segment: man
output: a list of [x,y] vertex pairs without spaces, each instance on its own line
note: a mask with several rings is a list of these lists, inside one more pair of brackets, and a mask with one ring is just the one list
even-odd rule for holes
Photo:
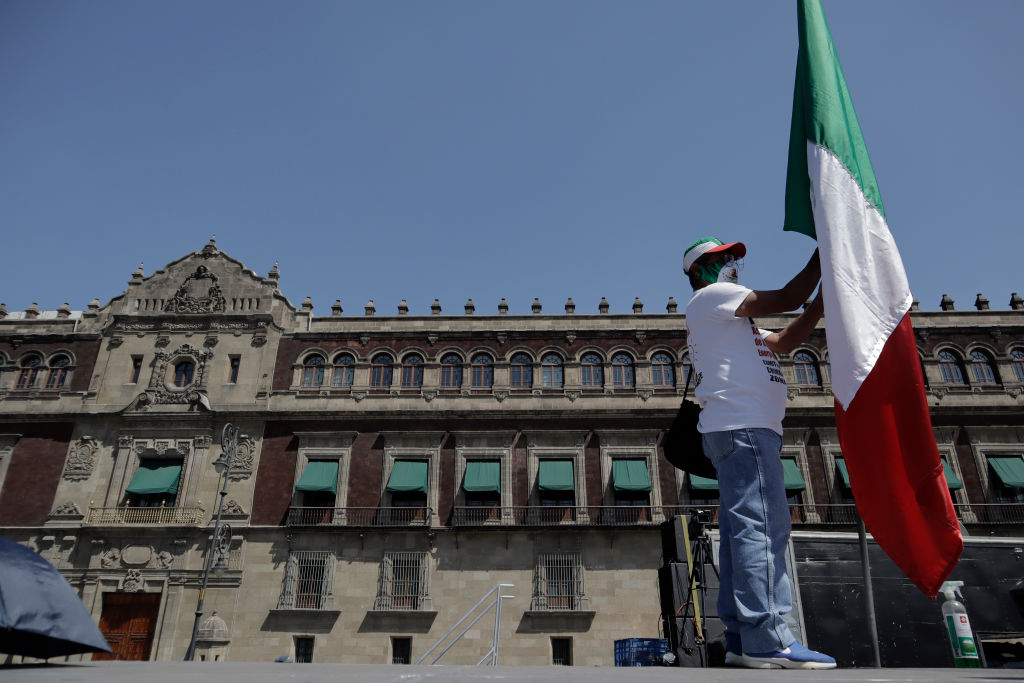
[[787,397],[786,385],[775,353],[790,353],[806,338],[823,314],[821,294],[779,333],[757,329],[752,317],[793,311],[807,300],[821,277],[817,250],[806,265],[783,289],[756,292],[738,284],[739,259],[747,253],[743,243],[724,244],[714,237],[696,241],[684,253],[683,267],[695,292],[686,309],[690,357],[696,379],[695,396],[702,408],[698,429],[702,433],[705,453],[716,467],[720,493],[720,579],[719,614],[726,628],[726,664],[751,668],[836,668],[835,659],[810,650],[796,641],[783,617],[792,610],[792,593],[784,559],[790,532],[790,516],[781,463],[782,425]]

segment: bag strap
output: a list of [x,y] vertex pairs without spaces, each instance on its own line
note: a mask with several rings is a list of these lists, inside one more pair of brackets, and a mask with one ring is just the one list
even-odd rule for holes
[[[691,369],[686,373],[687,375],[686,380],[683,397],[682,401],[685,401],[687,396],[690,384],[690,381],[694,372],[692,361],[689,367]],[[686,368],[684,364],[684,372]]]

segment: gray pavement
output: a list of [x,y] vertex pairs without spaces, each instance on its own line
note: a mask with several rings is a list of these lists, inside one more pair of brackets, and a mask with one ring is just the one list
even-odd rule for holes
[[715,669],[583,667],[502,667],[410,666],[324,664],[133,662],[97,662],[79,664],[0,666],[0,680],[4,683],[165,683],[413,683],[466,683],[480,681],[507,683],[543,682],[588,683],[634,682],[651,683],[710,683],[794,681],[801,683],[950,683],[962,681],[1024,681],[1024,670],[1002,669],[843,669],[828,671],[773,671],[720,668]]

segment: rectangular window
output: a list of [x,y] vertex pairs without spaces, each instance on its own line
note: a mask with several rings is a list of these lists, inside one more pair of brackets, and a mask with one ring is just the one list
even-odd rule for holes
[[386,551],[380,566],[377,597],[373,609],[386,611],[397,610],[421,610],[428,595],[428,553],[413,551]]
[[310,637],[295,637],[295,663],[313,663],[314,638]]
[[551,637],[552,661],[552,665],[572,666],[572,639],[568,637]]
[[288,558],[284,585],[279,601],[279,609],[302,609],[319,610],[326,609],[328,597],[331,587],[333,568],[333,554],[328,551],[293,551]]
[[238,378],[240,366],[240,356],[229,356],[229,370],[228,383],[234,384],[238,382]]
[[577,551],[553,551],[538,554],[534,577],[534,589],[531,609],[541,611],[573,611],[581,609],[583,597],[583,570],[581,553]]
[[406,665],[411,664],[411,637],[391,637],[392,651],[392,664]]
[[142,369],[143,357],[136,355],[131,356],[132,362],[132,368],[130,374],[129,383],[138,383]]

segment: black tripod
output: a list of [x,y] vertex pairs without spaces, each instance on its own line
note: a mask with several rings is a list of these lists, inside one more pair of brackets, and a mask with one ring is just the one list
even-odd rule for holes
[[686,544],[688,572],[687,583],[684,594],[687,598],[677,611],[677,616],[683,618],[683,631],[680,635],[680,645],[685,655],[691,659],[690,664],[705,667],[709,666],[705,620],[705,606],[708,587],[706,580],[706,565],[710,564],[717,578],[718,570],[714,563],[713,549],[707,527],[711,520],[711,513],[707,510],[696,510],[687,520],[683,526],[684,540]]

